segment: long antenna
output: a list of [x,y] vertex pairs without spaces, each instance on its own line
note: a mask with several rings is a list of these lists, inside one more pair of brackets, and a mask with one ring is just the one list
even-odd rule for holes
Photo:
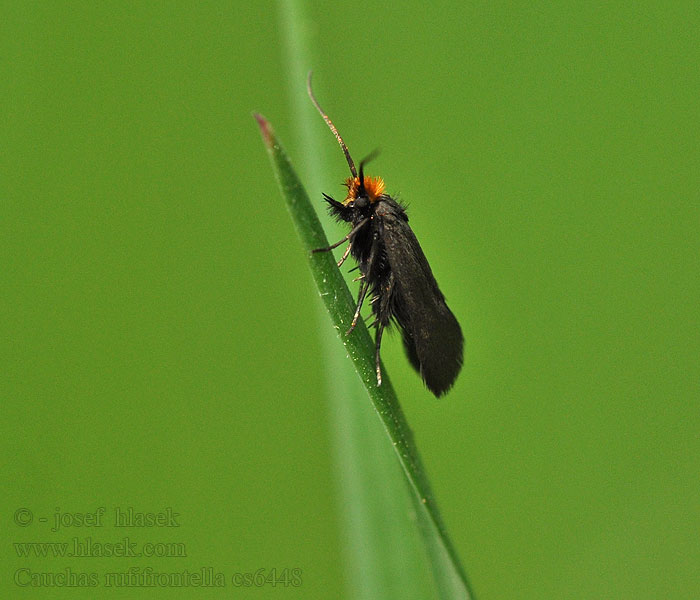
[[307,81],[307,90],[310,98],[314,105],[321,115],[337,139],[344,153],[352,175],[356,178],[357,176],[357,172],[353,161],[349,153],[349,151],[345,143],[330,119],[320,106],[313,93],[311,83],[312,75],[312,71],[309,71]]

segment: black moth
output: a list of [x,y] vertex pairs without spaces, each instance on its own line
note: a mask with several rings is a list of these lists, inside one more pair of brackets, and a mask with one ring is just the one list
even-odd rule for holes
[[384,181],[364,175],[363,168],[367,159],[360,164],[359,176],[348,150],[340,135],[313,95],[310,74],[307,85],[310,98],[336,137],[345,155],[352,175],[345,183],[348,193],[344,202],[339,202],[324,193],[324,198],[329,205],[329,212],[339,220],[350,223],[352,227],[348,235],[337,243],[313,252],[331,251],[348,240],[349,244],[338,263],[340,267],[351,252],[357,262],[361,275],[357,307],[348,334],[355,328],[365,298],[369,295],[376,329],[376,365],[377,383],[381,386],[380,349],[383,331],[393,319],[399,326],[408,359],[419,374],[430,391],[438,397],[447,392],[452,386],[462,366],[463,358],[463,336],[458,322],[448,307],[419,244],[408,222],[408,217],[403,206],[384,192]]

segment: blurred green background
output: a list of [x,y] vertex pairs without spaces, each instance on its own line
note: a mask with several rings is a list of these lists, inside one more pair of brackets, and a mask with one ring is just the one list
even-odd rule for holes
[[[447,524],[478,598],[695,598],[700,594],[700,351],[698,253],[700,166],[698,14],[696,3],[428,3],[409,1],[393,7],[380,2],[305,6],[317,95],[357,159],[380,147],[372,168],[409,207],[411,223],[467,339],[466,365],[452,393],[438,402],[423,387],[402,354],[398,336],[386,337],[382,355],[412,427]],[[276,3],[3,2],[1,187],[3,483],[3,597],[150,597],[152,589],[25,588],[12,583],[16,570],[121,572],[133,563],[120,558],[71,560],[19,557],[14,542],[61,542],[90,535],[104,543],[124,537],[115,529],[51,528],[54,512],[93,512],[100,506],[156,513],[172,506],[181,527],[130,530],[132,542],[185,543],[188,558],[158,558],[133,564],[166,571],[210,567],[224,573],[301,568],[302,587],[246,589],[167,589],[167,597],[344,598],[340,524],[317,295],[250,111],[257,110],[269,118],[303,175],[308,171],[292,110],[293,80]],[[329,157],[322,188],[308,190],[321,211],[320,191],[341,196],[348,166],[327,129],[319,153]],[[32,511],[34,523],[23,528],[12,515],[22,506]]]

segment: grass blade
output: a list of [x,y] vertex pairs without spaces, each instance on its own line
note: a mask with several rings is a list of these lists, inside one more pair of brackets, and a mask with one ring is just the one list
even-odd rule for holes
[[267,120],[257,113],[256,117],[277,180],[304,248],[308,254],[310,267],[321,297],[348,353],[351,358],[390,439],[409,484],[439,592],[442,598],[473,598],[465,573],[449,538],[435,503],[411,433],[399,404],[387,373],[383,368],[383,385],[377,387],[374,365],[374,345],[364,324],[360,322],[351,335],[345,335],[355,309],[353,298],[331,253],[311,253],[312,249],[329,246],[317,215],[284,150]]

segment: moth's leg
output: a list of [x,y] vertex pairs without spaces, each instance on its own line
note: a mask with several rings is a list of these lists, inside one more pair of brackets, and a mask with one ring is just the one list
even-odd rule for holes
[[360,288],[358,296],[358,301],[355,313],[352,320],[351,325],[346,334],[347,335],[351,333],[355,327],[359,318],[362,305],[369,289],[369,285],[368,278],[372,271],[379,244],[379,238],[376,232],[374,234],[371,249],[366,263],[366,267],[359,279],[361,280]]
[[361,308],[367,293],[369,286],[366,280],[362,279],[358,296],[358,300],[356,310],[352,320],[351,325],[346,334],[347,336],[352,332],[356,325],[359,317]]
[[380,360],[380,351],[382,335],[385,328],[389,324],[391,311],[393,289],[395,281],[392,272],[389,276],[386,286],[377,297],[380,301],[376,323],[377,331],[375,341],[375,363],[377,379],[377,385],[381,387],[382,379]]
[[369,216],[359,222],[351,230],[346,236],[336,243],[324,248],[320,248],[312,250],[312,253],[323,252],[330,251],[344,243],[346,241],[350,240],[369,220]]
[[381,387],[382,381],[382,377],[380,363],[380,350],[381,342],[383,331],[385,326],[382,323],[378,323],[375,344],[376,349],[375,358],[376,371],[377,381],[377,385]]
[[340,259],[337,263],[337,266],[340,268],[349,255],[351,250],[352,244],[350,243],[344,252],[344,253]]

